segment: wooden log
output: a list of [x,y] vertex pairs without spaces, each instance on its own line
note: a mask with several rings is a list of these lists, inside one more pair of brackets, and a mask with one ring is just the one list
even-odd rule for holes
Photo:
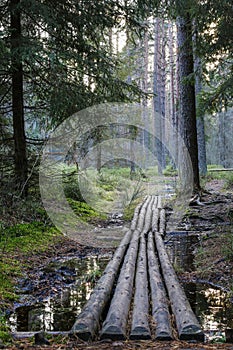
[[135,270],[136,261],[140,231],[136,230],[133,236],[122,267],[117,284],[106,319],[103,324],[102,330],[100,335],[101,339],[124,340],[126,339],[126,326],[132,294]]
[[143,203],[135,208],[134,216],[132,221],[131,228],[126,234],[122,240],[114,255],[112,259],[108,264],[102,276],[99,280],[95,288],[80,314],[78,316],[74,325],[71,330],[71,334],[75,334],[80,338],[84,340],[88,340],[93,338],[99,327],[100,320],[103,313],[110,299],[114,283],[119,272],[119,269],[126,251],[129,245],[131,239],[133,235],[133,230],[136,226],[138,222],[138,216]]
[[151,339],[150,329],[149,324],[148,318],[149,310],[148,285],[147,272],[147,264],[146,243],[145,236],[143,235],[140,240],[140,246],[137,264],[135,287],[134,304],[133,309],[132,324],[131,328],[130,339]]
[[154,196],[154,202],[152,207],[152,211],[158,207],[158,196]]
[[165,209],[161,209],[160,212],[159,227],[159,233],[163,236],[165,235],[166,231],[166,213]]
[[159,210],[160,209],[156,208],[153,210],[152,219],[152,232],[157,232],[159,229]]
[[102,339],[122,340],[126,339],[126,327],[130,304],[132,296],[136,261],[138,250],[139,237],[144,227],[144,217],[148,206],[152,198],[147,197],[144,203],[141,208],[138,220],[137,229],[134,233],[131,240],[130,245],[124,260],[113,297],[111,303],[106,319],[103,324],[102,330],[100,335]]
[[80,338],[84,340],[88,340],[93,338],[99,326],[99,321],[104,310],[108,303],[109,302],[113,286],[113,285],[118,274],[119,268],[133,233],[130,229],[124,237],[116,251],[112,260],[108,264],[103,274],[97,283],[97,284],[89,299],[85,305],[81,312],[78,316],[75,323],[72,328],[71,333],[75,334]]
[[145,235],[146,234],[151,230],[152,220],[152,208],[154,204],[155,199],[156,201],[155,197],[149,197],[147,204],[148,205],[144,207],[145,212],[142,213],[142,214],[144,217],[144,224],[143,228],[141,225],[141,235]]
[[233,171],[233,168],[217,168],[215,169],[208,169],[208,172],[216,172],[225,171],[225,172],[229,171]]
[[148,261],[149,275],[151,295],[152,307],[152,314],[153,320],[156,326],[155,335],[156,340],[172,340],[172,330],[170,322],[170,316],[167,297],[163,281],[160,273],[159,264],[155,251],[154,241],[153,236],[151,231],[148,236]]
[[134,212],[134,214],[131,224],[130,228],[132,231],[136,230],[136,229],[138,222],[139,214],[144,202],[140,204],[136,207],[136,208]]
[[155,232],[155,237],[156,245],[161,266],[163,275],[167,289],[170,300],[173,313],[175,317],[178,332],[180,340],[193,340],[204,341],[204,334],[198,321],[194,313],[191,308],[190,304],[179,282],[175,272],[167,254],[164,243],[161,236],[158,232]]
[[161,196],[158,196],[157,208],[160,209],[162,208],[162,201]]

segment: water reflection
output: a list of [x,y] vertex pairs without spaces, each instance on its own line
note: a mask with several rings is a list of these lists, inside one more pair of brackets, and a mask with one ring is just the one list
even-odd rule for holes
[[199,239],[198,235],[190,234],[186,232],[180,232],[176,231],[178,232],[173,232],[169,233],[166,237],[166,248],[170,259],[174,266],[179,269],[190,272],[195,269],[194,264],[194,256],[193,252],[195,248],[199,243]]
[[199,319],[205,332],[207,340],[211,340],[214,338],[223,338],[225,335],[225,330],[228,328],[233,329],[233,306],[231,302],[227,293],[219,289],[211,288],[207,285],[202,284],[198,283],[185,283],[183,286],[192,308],[195,313]]
[[[22,306],[17,308],[15,312],[11,316],[10,321],[11,331],[37,331],[41,330],[50,331],[69,331],[73,325],[77,316],[81,311],[84,305],[89,298],[95,284],[93,276],[98,272],[103,271],[111,257],[109,256],[94,256],[81,259],[73,259],[54,262],[51,268],[55,271],[64,271],[75,270],[77,276],[75,284],[66,288],[54,298],[49,298],[42,303],[35,304],[30,306]],[[226,328],[233,329],[233,307],[226,292],[211,287],[203,284],[189,283],[183,285],[192,308],[197,316],[205,332],[207,341],[217,337],[223,338]],[[198,241],[198,237],[185,234],[171,236],[167,245],[169,254],[173,262],[185,271],[191,271],[193,267],[193,250]]]
[[68,288],[63,289],[61,293],[56,298],[49,298],[42,303],[35,304],[31,306],[21,306],[17,308],[10,318],[9,323],[13,332],[28,331],[37,331],[41,330],[50,331],[66,331],[70,330],[74,323],[77,316],[81,311],[84,305],[89,298],[95,284],[94,276],[104,270],[111,257],[108,255],[106,256],[94,256],[81,259],[75,259],[53,262],[52,267],[55,271],[65,267],[70,268],[70,267],[74,268],[77,275],[76,282]]

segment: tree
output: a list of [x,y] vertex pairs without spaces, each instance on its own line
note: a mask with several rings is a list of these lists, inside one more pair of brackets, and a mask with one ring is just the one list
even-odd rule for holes
[[21,21],[20,4],[20,0],[11,0],[10,3],[11,45],[11,63],[12,85],[12,105],[13,119],[14,141],[15,172],[16,178],[16,182],[17,186],[21,191],[24,196],[27,194],[27,177],[28,169],[26,149],[26,143],[24,119],[24,111],[23,88],[23,72],[22,53],[21,49],[23,44],[22,38]]
[[179,90],[179,130],[190,155],[193,171],[193,181],[194,189],[198,191],[200,188],[200,184],[198,162],[198,147],[197,140],[196,117],[195,87],[192,78],[194,74],[193,56],[192,37],[192,20],[188,9],[185,11],[181,10],[177,19],[177,33],[178,55],[178,68]]
[[[12,120],[13,131],[15,146],[14,152],[17,183],[22,191],[26,193],[28,167],[26,150],[31,137],[28,120],[34,120],[39,124],[43,119],[48,128],[54,128],[66,118],[76,112],[89,106],[103,102],[118,101],[131,101],[134,96],[139,94],[139,89],[132,81],[131,85],[118,77],[118,69],[119,61],[118,56],[113,53],[111,41],[108,36],[112,28],[120,28],[130,24],[131,28],[139,28],[141,24],[135,21],[138,10],[137,5],[117,3],[113,0],[109,1],[83,1],[79,2],[72,0],[45,1],[3,0],[0,7],[0,16],[2,23],[0,42],[1,51],[0,58],[0,65],[5,67],[0,72],[0,79],[6,81],[6,92],[0,90],[2,118]],[[7,52],[11,52],[11,66],[5,64]],[[12,76],[12,81],[8,78]]]

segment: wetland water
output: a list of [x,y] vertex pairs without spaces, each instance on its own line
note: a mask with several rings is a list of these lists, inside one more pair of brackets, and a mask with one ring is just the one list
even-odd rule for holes
[[[94,287],[95,282],[103,271],[112,256],[111,255],[89,256],[85,257],[59,260],[55,261],[46,267],[45,273],[54,273],[60,278],[68,282],[62,289],[58,296],[48,297],[42,302],[30,300],[30,293],[21,296],[21,300],[22,304],[17,304],[15,310],[11,315],[9,321],[12,332],[33,331],[37,331],[41,330],[50,331],[69,331],[73,325],[76,317],[80,312],[85,303],[88,299]],[[207,340],[219,338],[223,338],[226,329],[233,329],[233,306],[228,297],[226,292],[206,284],[192,283],[184,283],[183,286],[193,309],[203,327]],[[189,234],[185,232],[173,232],[166,236],[166,245],[168,253],[175,267],[190,272],[193,270],[193,251],[198,245],[199,239],[197,235]]]

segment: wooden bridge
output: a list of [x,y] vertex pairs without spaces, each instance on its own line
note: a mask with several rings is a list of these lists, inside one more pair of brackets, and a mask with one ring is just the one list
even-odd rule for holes
[[90,297],[76,321],[72,329],[72,333],[84,340],[94,339],[96,337],[103,339],[121,340],[130,339],[143,339],[172,340],[176,333],[181,340],[193,340],[204,341],[204,334],[199,323],[179,282],[167,255],[163,240],[166,227],[165,211],[162,207],[160,197],[148,196],[144,202],[136,208],[130,228],[121,242]]

